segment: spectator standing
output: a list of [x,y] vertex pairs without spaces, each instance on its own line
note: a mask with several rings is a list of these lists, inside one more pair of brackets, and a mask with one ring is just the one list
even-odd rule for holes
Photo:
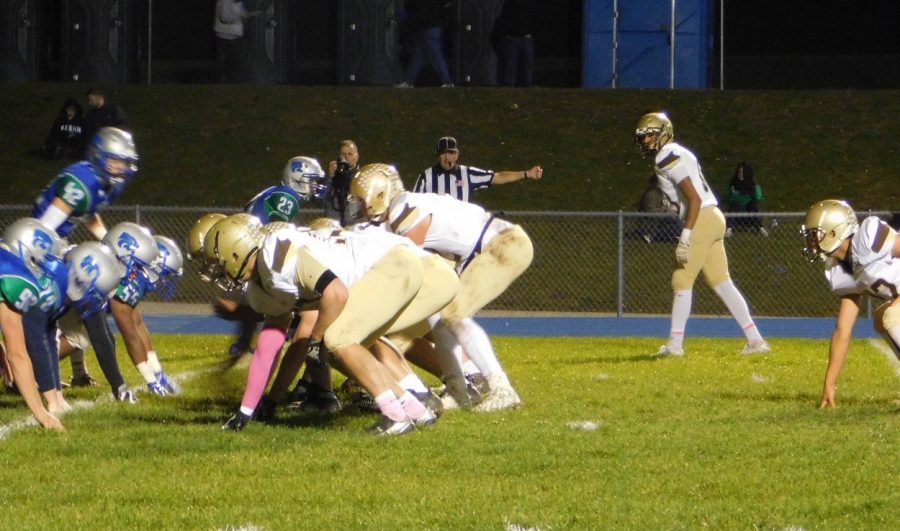
[[66,99],[52,125],[48,136],[43,147],[43,157],[50,159],[57,159],[66,157],[73,158],[81,158],[84,151],[86,140],[85,122],[83,109],[75,98],[70,97]]
[[[753,167],[745,162],[741,162],[737,167],[730,183],[729,189],[726,195],[727,212],[749,212],[754,213],[759,212],[759,204],[763,198],[762,188],[756,181]],[[758,232],[763,236],[768,236],[768,232],[758,217],[743,217],[741,218],[729,218],[726,236],[731,236],[734,229],[747,228]]]
[[496,185],[509,183],[525,179],[541,180],[543,173],[541,166],[534,166],[526,170],[506,171],[496,172],[475,167],[457,164],[459,157],[458,141],[453,137],[446,136],[438,140],[436,149],[437,161],[435,165],[423,171],[418,177],[414,187],[414,193],[428,193],[447,194],[456,199],[466,202],[470,202],[471,193],[476,190]]
[[87,91],[88,104],[90,108],[85,117],[86,127],[85,138],[91,140],[104,127],[114,127],[126,131],[130,131],[130,123],[125,113],[119,106],[114,103],[107,101],[103,92],[100,88],[93,87]]
[[495,34],[499,35],[502,52],[503,66],[501,84],[509,86],[520,86],[529,87],[534,85],[534,65],[535,49],[533,35],[537,27],[537,0],[506,0],[495,24]]
[[426,58],[439,77],[443,88],[454,86],[444,54],[443,47],[443,27],[449,17],[453,4],[452,0],[406,0],[406,16],[401,34],[401,40],[405,40],[410,48],[410,59],[402,82],[396,86],[402,88],[409,88],[414,87],[424,65]]
[[217,64],[218,82],[222,83],[229,82],[238,82],[241,78],[241,61],[244,49],[244,32],[243,19],[253,15],[245,7],[243,1],[237,0],[217,0],[215,8],[213,28],[217,44]]

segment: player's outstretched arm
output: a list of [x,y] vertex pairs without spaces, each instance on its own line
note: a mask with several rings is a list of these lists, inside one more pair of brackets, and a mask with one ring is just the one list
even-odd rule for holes
[[841,297],[835,329],[832,335],[829,352],[829,360],[826,372],[820,408],[832,408],[836,406],[836,384],[847,357],[852,336],[852,330],[859,313],[859,295]]
[[537,180],[541,179],[543,175],[543,171],[541,166],[537,165],[526,170],[506,171],[496,172],[490,184],[497,185],[504,184],[525,179],[530,180]]

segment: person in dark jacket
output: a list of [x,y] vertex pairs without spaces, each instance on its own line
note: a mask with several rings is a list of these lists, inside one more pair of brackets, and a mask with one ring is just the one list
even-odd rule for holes
[[[726,195],[727,212],[759,212],[759,204],[763,198],[762,188],[756,181],[753,167],[745,162],[741,162],[737,167],[730,183],[729,189]],[[768,232],[758,217],[741,217],[739,218],[729,218],[726,236],[731,236],[734,230],[747,229],[758,232],[764,236],[768,236]]]
[[495,23],[495,34],[498,35],[503,63],[501,83],[508,86],[522,86],[529,87],[534,85],[534,67],[535,49],[533,35],[538,25],[537,0],[506,0],[500,14]]
[[414,86],[425,63],[426,58],[440,78],[441,86],[446,87],[454,86],[444,54],[443,47],[443,27],[452,12],[453,0],[407,0],[401,30],[401,41],[405,41],[410,47],[410,58],[405,72],[403,81],[396,87],[403,88],[409,88]]
[[71,158],[80,159],[83,154],[86,142],[85,122],[82,107],[75,98],[70,97],[66,99],[53,123],[43,147],[43,157],[50,159]]
[[90,109],[87,113],[85,119],[87,128],[86,135],[86,139],[92,139],[101,128],[109,126],[124,130],[130,132],[131,128],[128,118],[122,109],[114,103],[106,101],[105,96],[101,89],[97,88],[92,88],[87,91],[88,102]]

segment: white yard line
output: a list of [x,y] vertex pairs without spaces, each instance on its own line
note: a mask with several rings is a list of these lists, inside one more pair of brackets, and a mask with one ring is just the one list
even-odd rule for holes
[[[11,434],[20,430],[39,425],[34,416],[28,416],[0,426],[0,441],[4,440]],[[69,402],[73,409],[69,415],[75,411],[91,409],[101,404],[108,403],[113,401],[111,394],[104,394],[104,395],[92,401],[84,400]],[[188,381],[198,376],[209,373],[222,370],[222,365],[218,364],[208,368],[177,374],[173,376],[174,381],[180,383]],[[146,392],[145,388],[133,389],[137,395]]]
[[898,360],[891,348],[881,339],[870,339],[869,343],[878,350],[883,353],[888,360],[890,365],[894,368],[896,376],[900,377],[900,360]]

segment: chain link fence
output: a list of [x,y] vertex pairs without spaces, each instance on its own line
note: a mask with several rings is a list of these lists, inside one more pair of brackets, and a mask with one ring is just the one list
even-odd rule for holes
[[[521,225],[533,240],[535,251],[534,262],[524,275],[486,309],[507,312],[592,313],[619,315],[669,314],[671,307],[670,276],[675,265],[674,246],[680,231],[679,219],[667,215],[624,212],[503,212],[499,216]],[[755,316],[802,317],[833,316],[838,302],[828,289],[820,266],[802,259],[799,229],[804,213],[727,214],[736,227],[733,235],[725,240],[731,274],[735,283],[744,294]],[[238,210],[180,207],[117,206],[105,209],[102,216],[108,227],[122,221],[133,221],[148,227],[155,233],[171,237],[184,246],[188,232],[198,218],[209,212],[233,213]],[[194,263],[185,263],[185,274],[173,302],[206,303],[216,295],[215,289],[199,280]],[[694,315],[727,315],[727,309],[700,277],[695,286]],[[30,207],[22,205],[0,205],[0,226],[6,226],[19,217],[28,215]],[[79,227],[69,240],[76,242],[91,238],[86,229]],[[738,220],[757,217],[767,234],[760,233],[754,224],[741,224]],[[873,213],[890,222],[890,212]]]

